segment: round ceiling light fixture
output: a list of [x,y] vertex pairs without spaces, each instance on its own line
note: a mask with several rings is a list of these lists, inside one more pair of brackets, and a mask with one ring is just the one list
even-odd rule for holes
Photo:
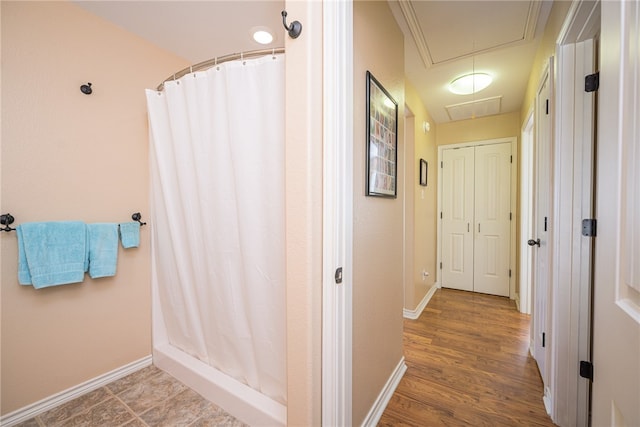
[[450,83],[448,87],[450,92],[460,95],[467,95],[476,93],[488,87],[492,82],[492,78],[489,74],[483,73],[472,73],[457,78]]
[[257,43],[259,43],[265,45],[270,44],[273,40],[274,38],[271,32],[264,28],[259,28],[254,30],[252,36]]

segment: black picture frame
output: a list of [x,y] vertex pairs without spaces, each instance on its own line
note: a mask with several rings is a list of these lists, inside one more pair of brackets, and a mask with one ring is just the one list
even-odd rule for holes
[[366,123],[366,195],[371,196],[393,198],[397,198],[397,140],[398,108],[397,103],[389,93],[369,71],[366,71],[366,104],[367,108]]
[[419,176],[419,184],[422,186],[427,186],[428,170],[428,164],[426,160],[422,159],[420,159]]

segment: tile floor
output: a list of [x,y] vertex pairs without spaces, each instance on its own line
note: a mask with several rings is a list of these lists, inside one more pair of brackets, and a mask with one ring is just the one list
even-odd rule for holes
[[230,415],[166,373],[155,367],[150,366],[113,382],[96,390],[41,414],[18,425],[20,427],[97,427],[164,427],[210,427],[215,426],[244,427],[244,424]]

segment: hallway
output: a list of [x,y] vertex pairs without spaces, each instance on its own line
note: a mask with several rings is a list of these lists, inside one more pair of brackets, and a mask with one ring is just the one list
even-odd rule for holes
[[554,426],[544,409],[542,384],[535,362],[529,354],[529,317],[518,312],[513,301],[506,298],[441,288],[434,295],[418,320],[404,320],[404,354],[408,368],[379,422],[380,426],[414,425],[435,426],[513,426],[518,425],[541,426]]

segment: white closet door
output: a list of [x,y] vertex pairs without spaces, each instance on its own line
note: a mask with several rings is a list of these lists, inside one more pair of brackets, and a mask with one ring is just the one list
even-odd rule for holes
[[502,296],[509,296],[510,227],[511,159],[511,143],[502,143],[475,147],[475,207],[474,278],[473,291]]
[[473,291],[473,233],[472,226],[474,210],[474,147],[443,150],[442,225],[443,238],[442,243],[442,287]]

